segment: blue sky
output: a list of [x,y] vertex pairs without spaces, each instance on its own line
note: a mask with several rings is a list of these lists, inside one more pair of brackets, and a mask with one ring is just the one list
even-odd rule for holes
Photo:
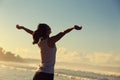
[[52,28],[52,32],[51,36],[56,34],[64,30],[69,27],[77,24],[78,25],[82,25],[83,29],[80,31],[76,31],[74,30],[68,34],[62,39],[57,44],[58,48],[63,48],[67,50],[65,51],[69,53],[74,51],[79,54],[83,53],[87,54],[100,53],[107,53],[115,55],[119,55],[120,51],[120,35],[119,37],[120,31],[120,1],[118,0],[0,0],[0,38],[1,36],[0,42],[0,46],[10,51],[20,55],[24,57],[33,57],[33,55],[36,59],[38,57],[39,49],[32,45],[32,37],[28,34],[27,34],[23,31],[18,31],[15,27],[16,23],[24,26],[30,29],[35,30],[37,25],[40,23],[47,23]]

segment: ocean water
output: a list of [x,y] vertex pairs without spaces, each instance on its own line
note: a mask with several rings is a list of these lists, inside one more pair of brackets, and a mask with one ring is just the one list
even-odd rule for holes
[[[23,63],[19,63],[7,62],[0,62],[0,80],[32,80],[36,69],[37,68],[32,65],[27,64]],[[69,79],[64,77],[56,76],[55,76],[54,80],[71,80]]]
[[[35,65],[36,67],[37,65],[35,64],[23,63],[7,62],[0,62],[0,80],[32,80],[36,69]],[[112,74],[113,75],[108,74],[104,74],[91,72],[83,71],[78,71],[66,69],[62,69],[58,68],[60,69],[55,69],[55,76],[54,80],[120,80],[120,75]]]

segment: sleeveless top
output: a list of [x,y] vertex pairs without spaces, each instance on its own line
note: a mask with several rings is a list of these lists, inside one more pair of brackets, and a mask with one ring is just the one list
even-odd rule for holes
[[38,43],[38,45],[41,50],[41,64],[39,70],[41,72],[50,73],[54,74],[54,67],[56,59],[56,46],[52,48],[49,47],[47,41],[48,43],[48,39],[43,39],[45,40],[40,40]]

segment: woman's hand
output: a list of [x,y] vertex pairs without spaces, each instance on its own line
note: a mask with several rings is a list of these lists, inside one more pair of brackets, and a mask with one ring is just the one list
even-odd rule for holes
[[79,30],[83,29],[82,28],[82,26],[74,25],[74,29]]
[[19,29],[23,29],[25,27],[21,26],[20,27],[17,23],[16,28]]

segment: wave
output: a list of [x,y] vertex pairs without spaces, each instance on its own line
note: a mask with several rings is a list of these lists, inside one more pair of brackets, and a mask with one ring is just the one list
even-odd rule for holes
[[[64,69],[55,69],[55,76],[64,77],[74,80],[120,80],[120,75],[112,74],[104,74],[92,72],[76,70]],[[32,71],[32,72],[36,70],[38,68],[35,66],[39,66],[37,64],[33,64],[21,63],[5,62],[0,62],[0,69],[4,68],[5,70],[5,68],[10,69],[18,70],[23,71]]]
[[97,73],[91,72],[82,71],[78,71],[63,69],[57,69],[56,71],[58,76],[66,77],[77,80],[120,80],[120,75],[109,75]]
[[90,80],[92,79],[87,78],[74,76],[65,74],[57,73],[55,73],[55,76],[63,77],[68,78],[74,80]]
[[16,62],[18,63],[13,62],[15,63],[11,62],[0,62],[0,66],[1,70],[2,68],[6,69],[4,68],[11,69],[12,69],[24,71],[35,71],[36,67],[35,66],[37,65],[30,64],[20,63]]

